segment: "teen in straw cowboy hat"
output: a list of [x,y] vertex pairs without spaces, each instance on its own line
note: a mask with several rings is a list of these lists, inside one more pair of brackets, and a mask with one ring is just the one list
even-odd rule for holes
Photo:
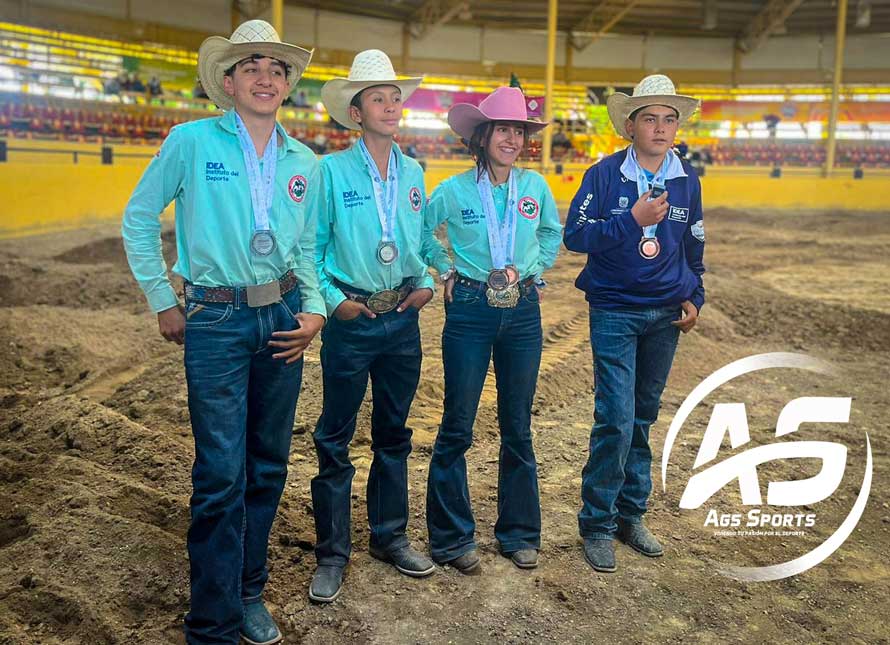
[[[184,346],[189,408],[195,447],[188,547],[190,559],[191,607],[185,621],[188,643],[238,643],[240,634],[248,643],[270,644],[282,640],[280,631],[264,606],[262,594],[268,575],[266,565],[268,537],[286,477],[290,442],[302,373],[302,353],[325,322],[325,310],[314,265],[316,223],[322,200],[319,166],[313,152],[287,134],[276,121],[277,111],[308,65],[312,52],[281,42],[275,30],[265,21],[253,20],[240,25],[230,38],[210,37],[199,50],[199,74],[209,97],[226,113],[175,127],[145,172],[124,211],[123,236],[131,268],[155,313],[163,336]],[[160,243],[160,213],[175,199],[177,260],[173,270],[185,280],[185,307],[180,304],[167,276]]]
[[446,318],[442,339],[445,386],[444,410],[430,465],[427,495],[427,521],[433,558],[470,574],[481,563],[475,547],[475,524],[469,498],[465,454],[471,445],[474,421],[483,386],[493,355],[498,394],[498,415],[501,438],[496,535],[501,552],[520,568],[537,567],[541,522],[537,472],[530,427],[531,413],[542,348],[540,301],[541,274],[554,264],[561,240],[561,225],[553,195],[541,174],[514,166],[530,135],[549,125],[528,119],[525,98],[519,88],[500,87],[478,105],[455,104],[447,118],[453,130],[465,140],[476,167],[444,181],[434,192],[428,206],[432,227],[446,221],[453,261],[438,243],[429,247],[428,258],[445,282]]
[[311,485],[317,537],[316,546],[317,568],[308,593],[315,602],[331,602],[339,595],[344,570],[351,553],[351,488],[354,470],[349,458],[349,447],[369,377],[372,385],[373,405],[371,431],[373,459],[366,488],[371,556],[393,564],[403,574],[421,578],[434,572],[434,563],[410,547],[406,534],[408,515],[407,459],[411,449],[411,430],[405,425],[420,376],[421,352],[418,312],[432,297],[434,284],[420,255],[426,203],[422,168],[394,143],[405,101],[421,82],[420,78],[398,79],[385,52],[369,49],[356,55],[348,77],[331,79],[322,87],[322,99],[330,115],[345,127],[361,131],[362,136],[350,149],[324,157],[321,164],[325,180],[327,204],[319,220],[317,258],[321,289],[331,320],[324,332],[321,354],[324,387],[323,410],[313,435],[320,470]]
[[617,537],[642,554],[653,557],[663,555],[662,546],[642,522],[651,488],[650,426],[655,422],[680,332],[692,330],[704,302],[703,267],[704,236],[700,184],[690,165],[671,150],[677,130],[695,111],[699,102],[694,98],[677,94],[669,77],[654,74],[643,79],[629,96],[618,92],[608,98],[608,112],[616,131],[631,142],[631,146],[600,161],[587,171],[568,213],[564,237],[567,249],[587,253],[587,263],[576,282],[589,301],[590,335],[594,357],[595,408],[588,460],[582,475],[582,508],[578,516],[586,561],[597,571],[616,571],[613,537]]

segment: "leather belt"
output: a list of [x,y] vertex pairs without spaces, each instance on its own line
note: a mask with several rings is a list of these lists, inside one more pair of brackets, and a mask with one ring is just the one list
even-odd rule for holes
[[[484,292],[488,289],[487,282],[475,280],[459,274],[455,274],[455,283]],[[531,291],[535,285],[535,279],[533,276],[519,282],[518,285],[522,294],[525,295]]]
[[[276,302],[283,296],[292,291],[298,286],[298,280],[293,270],[289,270],[277,280],[263,285],[247,287],[205,286],[188,283],[184,284],[184,293],[187,300],[192,301],[229,304],[240,303],[245,303],[251,306],[262,306]],[[266,291],[264,300],[272,300],[261,304],[253,304],[251,295],[260,289]],[[277,290],[275,287],[277,281]]]

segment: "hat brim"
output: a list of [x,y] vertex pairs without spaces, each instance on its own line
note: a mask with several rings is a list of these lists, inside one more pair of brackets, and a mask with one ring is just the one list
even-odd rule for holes
[[228,111],[234,107],[233,98],[225,91],[224,84],[225,71],[237,62],[254,54],[259,54],[282,61],[290,67],[287,95],[291,94],[312,58],[313,51],[286,43],[264,42],[232,43],[229,39],[219,36],[213,36],[206,39],[199,48],[198,63],[198,74],[203,88],[210,100],[223,110]]
[[467,141],[471,139],[478,125],[487,122],[503,120],[525,124],[529,135],[533,134],[548,126],[550,122],[544,122],[527,119],[498,119],[487,116],[476,106],[468,103],[457,103],[450,108],[448,115],[448,122],[453,131]]
[[659,105],[672,108],[677,111],[680,126],[686,123],[699,107],[700,101],[692,97],[683,95],[655,95],[632,97],[618,91],[607,98],[607,108],[610,119],[617,133],[626,139],[631,140],[626,131],[625,124],[630,115],[635,111],[644,107]]
[[399,88],[403,103],[410,97],[422,82],[423,77],[412,77],[410,78],[383,80],[370,80],[352,81],[345,78],[335,78],[326,82],[321,90],[322,101],[330,116],[343,126],[353,130],[361,130],[361,125],[349,116],[349,106],[355,95],[367,88],[382,85],[391,85]]

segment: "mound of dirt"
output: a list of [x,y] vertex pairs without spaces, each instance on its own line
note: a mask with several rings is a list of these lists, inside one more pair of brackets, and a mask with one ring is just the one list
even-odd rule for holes
[[[865,455],[863,431],[870,433],[877,473],[890,467],[886,446],[879,439],[886,425],[890,309],[884,306],[890,278],[874,268],[874,258],[890,254],[890,218],[849,213],[767,214],[708,211],[707,303],[695,332],[682,338],[658,422],[652,429],[655,483],[647,522],[665,543],[666,557],[652,560],[619,545],[617,574],[595,575],[581,558],[576,516],[592,418],[593,389],[586,302],[572,284],[585,258],[564,252],[550,273],[542,308],[544,343],[533,421],[543,520],[541,567],[520,572],[498,553],[492,530],[497,517],[499,441],[493,373],[485,384],[467,466],[483,569],[480,576],[462,576],[446,566],[424,581],[407,578],[369,556],[364,490],[371,461],[368,400],[360,413],[351,455],[356,468],[352,507],[354,551],[342,596],[332,606],[311,606],[305,593],[314,568],[314,529],[309,482],[317,470],[311,434],[322,404],[318,341],[307,354],[291,453],[289,478],[271,538],[266,599],[290,643],[527,642],[589,643],[607,634],[616,642],[724,642],[729,634],[754,634],[759,643],[886,642],[883,614],[890,599],[890,571],[883,561],[890,523],[887,478],[874,478],[869,506],[851,538],[823,564],[795,578],[757,585],[733,582],[714,573],[716,561],[772,563],[822,540],[844,520],[862,484]],[[163,341],[128,270],[119,240],[111,227],[0,243],[0,571],[0,643],[12,645],[94,643],[182,644],[181,623],[188,606],[188,570],[185,547],[193,450],[180,348]],[[828,384],[785,373],[737,381],[727,392],[748,403],[754,443],[772,442],[776,415],[790,397],[835,394],[855,397],[850,423],[820,430],[827,439],[849,445],[847,473],[836,495],[818,505],[819,527],[802,541],[720,538],[702,528],[702,518],[679,509],[680,477],[690,473],[710,407],[693,414],[671,453],[668,492],[660,490],[658,472],[664,435],[674,411],[702,379],[734,359],[766,351],[805,351],[838,365],[841,376]],[[427,543],[424,508],[428,462],[442,411],[441,329],[445,313],[438,297],[421,314],[424,355],[421,382],[410,414],[415,446],[409,462],[410,505],[409,538],[420,549]],[[814,476],[816,464],[781,463],[761,471],[761,482]],[[731,486],[720,504],[737,503],[738,489]],[[165,253],[174,252],[172,232],[164,234]]]

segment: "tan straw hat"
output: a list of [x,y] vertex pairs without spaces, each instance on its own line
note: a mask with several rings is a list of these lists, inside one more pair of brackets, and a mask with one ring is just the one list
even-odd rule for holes
[[403,103],[415,91],[422,81],[422,77],[402,78],[397,77],[390,59],[384,52],[376,49],[370,49],[358,53],[355,57],[347,78],[334,78],[325,83],[321,91],[322,100],[330,116],[343,126],[355,130],[361,130],[361,125],[349,116],[349,105],[356,94],[369,87],[380,85],[393,85],[400,89]]
[[288,65],[288,95],[292,92],[312,57],[313,52],[291,44],[283,43],[274,28],[268,22],[261,20],[251,20],[241,24],[233,33],[230,39],[219,36],[213,36],[206,39],[199,48],[198,61],[198,72],[201,83],[209,98],[221,109],[230,110],[233,106],[233,98],[224,90],[224,72],[236,63],[255,54],[279,60]]
[[625,129],[626,121],[633,112],[644,107],[656,105],[666,106],[677,110],[681,126],[694,114],[699,105],[699,100],[690,96],[678,95],[671,79],[664,75],[656,74],[645,77],[634,89],[632,97],[618,91],[607,98],[607,107],[610,118],[615,129],[624,138],[629,139]]

